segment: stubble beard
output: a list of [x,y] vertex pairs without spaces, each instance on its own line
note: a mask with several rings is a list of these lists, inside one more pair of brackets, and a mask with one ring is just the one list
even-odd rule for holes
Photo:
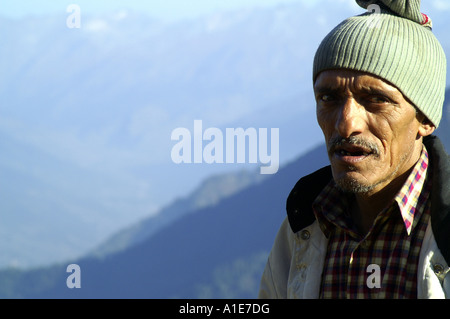
[[366,185],[362,184],[358,181],[356,179],[350,178],[344,178],[336,181],[335,181],[337,186],[341,192],[348,194],[367,194],[371,192],[377,185],[378,184],[370,185]]
[[[354,178],[349,177],[345,177],[337,180],[335,179],[336,186],[344,193],[349,194],[359,194],[363,195],[372,193],[375,188],[381,184],[388,180],[392,180],[394,176],[396,176],[400,168],[408,159],[410,154],[404,154],[396,167],[393,172],[386,177],[372,184],[364,184]],[[349,166],[347,171],[356,171],[356,168]]]

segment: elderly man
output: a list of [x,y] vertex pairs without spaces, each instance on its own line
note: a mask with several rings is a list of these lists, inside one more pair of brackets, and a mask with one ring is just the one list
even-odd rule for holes
[[432,135],[442,116],[446,73],[446,58],[441,46],[431,31],[431,20],[420,12],[420,0],[357,0],[358,5],[369,10],[364,14],[346,19],[327,35],[316,52],[313,70],[313,80],[318,123],[323,132],[331,165],[300,179],[287,199],[287,217],[280,228],[268,260],[261,282],[259,298],[450,298],[450,159],[438,138]]

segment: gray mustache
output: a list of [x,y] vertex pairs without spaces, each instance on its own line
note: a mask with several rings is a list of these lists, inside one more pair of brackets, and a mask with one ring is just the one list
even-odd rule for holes
[[377,145],[373,143],[366,141],[360,137],[352,136],[348,138],[345,138],[338,136],[331,139],[330,140],[328,144],[328,150],[329,154],[334,153],[335,149],[344,145],[349,145],[360,146],[369,149],[375,156],[379,156],[380,153]]

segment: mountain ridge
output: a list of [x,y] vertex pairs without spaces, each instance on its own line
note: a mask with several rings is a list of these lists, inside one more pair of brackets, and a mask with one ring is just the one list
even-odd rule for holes
[[160,229],[166,226],[177,219],[194,211],[217,204],[222,199],[230,196],[250,186],[260,182],[267,177],[260,174],[256,171],[252,171],[240,170],[242,171],[233,172],[209,177],[204,181],[186,197],[176,199],[169,205],[165,207],[155,215],[148,217],[137,223],[114,234],[88,254],[86,256],[103,257],[107,255],[127,248],[147,239]]
[[[323,145],[313,149],[304,156],[280,169],[278,173],[250,186],[212,206],[202,208],[192,213],[184,215],[158,231],[149,238],[121,251],[98,258],[90,257],[69,261],[78,264],[82,271],[82,288],[73,290],[65,287],[66,269],[67,264],[61,264],[28,272],[21,272],[17,270],[15,274],[19,279],[9,284],[10,290],[0,288],[0,295],[4,298],[166,298],[197,298],[200,291],[209,291],[209,295],[214,294],[208,285],[214,276],[214,270],[228,267],[242,269],[237,266],[249,256],[258,261],[259,267],[253,274],[251,280],[259,282],[260,271],[274,238],[280,224],[285,217],[285,201],[290,190],[300,176],[328,162]],[[10,280],[12,270],[0,271],[0,283]],[[30,280],[27,286],[20,287],[20,283],[25,282],[25,277]],[[255,297],[253,292],[246,292],[245,297]],[[46,285],[42,285],[43,278],[47,278]]]

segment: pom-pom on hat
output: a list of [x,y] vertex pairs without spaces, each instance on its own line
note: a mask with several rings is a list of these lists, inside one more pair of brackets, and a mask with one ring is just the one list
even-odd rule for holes
[[441,120],[445,93],[446,77],[446,57],[441,45],[432,32],[432,24],[431,19],[420,11],[420,0],[356,0],[359,6],[368,10],[363,14],[346,19],[332,30],[322,41],[315,55],[313,67],[313,82],[321,71],[332,69],[346,68],[373,74],[385,80],[398,88],[437,128]]

